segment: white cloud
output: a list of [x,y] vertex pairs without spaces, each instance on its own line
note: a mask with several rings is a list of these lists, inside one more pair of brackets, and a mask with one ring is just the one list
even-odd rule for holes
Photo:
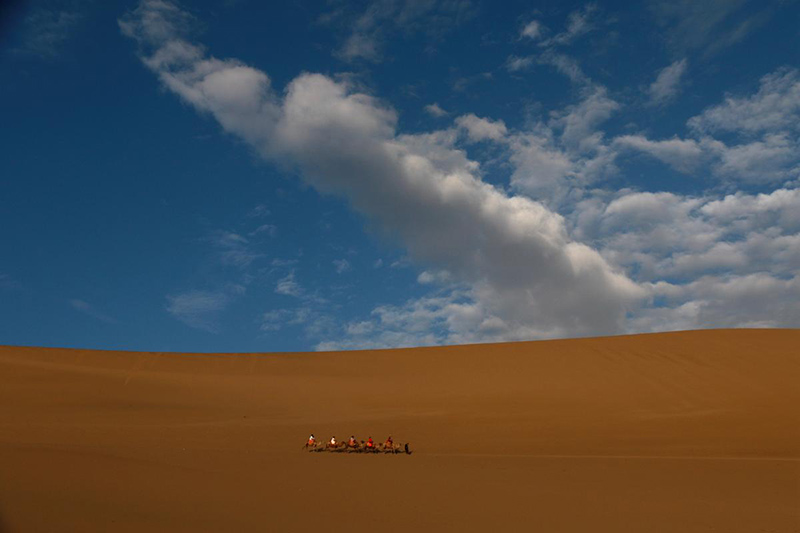
[[525,340],[551,335],[552,331],[537,329],[535,324],[513,327],[505,320],[495,315],[482,304],[481,297],[468,289],[458,288],[439,292],[434,295],[410,300],[401,305],[387,305],[375,307],[369,319],[347,323],[338,339],[322,341],[315,346],[320,351],[444,345]]
[[698,205],[673,193],[661,192],[657,193],[645,192],[632,192],[615,199],[609,203],[605,210],[605,214],[608,218],[607,224],[613,229],[615,223],[618,227],[639,228],[646,228],[652,223],[658,224],[667,223],[681,216],[687,216],[689,210],[693,209]]
[[539,39],[543,34],[544,28],[538,20],[532,20],[524,26],[521,32],[521,37],[526,37],[535,40]]
[[[696,172],[706,167],[710,174],[724,182],[739,182],[761,185],[789,183],[800,178],[800,138],[797,133],[800,127],[800,75],[796,69],[781,68],[762,78],[758,92],[750,96],[726,97],[724,103],[709,107],[686,123],[696,139],[671,139],[654,141],[639,135],[624,135],[615,139],[611,147],[618,151],[639,151],[649,154],[683,173]],[[711,136],[718,133],[723,134],[723,141]]]
[[595,244],[609,261],[635,273],[635,278],[640,282],[656,282],[669,275],[673,256],[682,252],[696,254],[705,252],[723,237],[724,232],[705,218],[696,215],[704,200],[684,197],[670,193],[627,192],[605,203],[596,199],[579,203],[573,216],[576,234],[588,242]]
[[475,142],[479,142],[485,140],[501,141],[507,133],[507,128],[502,120],[493,121],[493,120],[478,117],[472,113],[460,116],[455,121],[458,127],[465,131],[470,141]]
[[800,214],[800,191],[796,189],[781,189],[769,194],[752,195],[737,193],[721,199],[684,197],[669,193],[626,193],[604,205],[597,206],[597,199],[580,204],[575,219],[578,234],[600,246],[602,254],[610,261],[636,273],[634,278],[646,286],[649,279],[652,303],[636,311],[627,326],[631,332],[718,327],[796,327],[800,320]]
[[[477,178],[477,164],[445,142],[442,135],[396,135],[396,113],[373,97],[356,91],[346,84],[317,74],[303,74],[290,82],[281,100],[272,91],[266,74],[234,61],[206,57],[201,48],[181,40],[179,34],[153,43],[146,27],[138,39],[143,48],[143,62],[159,76],[164,85],[201,111],[211,113],[226,130],[244,139],[267,157],[296,167],[307,183],[322,192],[345,196],[352,207],[384,228],[387,234],[403,243],[413,261],[451,272],[455,281],[468,285],[477,303],[509,331],[535,331],[542,335],[583,335],[621,331],[628,309],[644,295],[643,290],[613,268],[594,250],[569,238],[562,218],[538,203],[522,196],[510,196]],[[587,98],[588,104],[556,118],[563,138],[580,146],[580,135],[609,115],[617,105],[598,90]],[[145,26],[154,19],[161,28],[172,12],[145,2],[126,21],[129,27]],[[295,293],[292,276],[278,286]]]
[[300,297],[304,294],[304,290],[296,280],[294,270],[278,281],[275,288],[275,292],[279,294],[296,297]]
[[658,288],[671,307],[655,307],[644,311],[632,321],[632,327],[641,331],[662,331],[666,330],[731,327],[796,327],[800,320],[800,277],[781,279],[765,273],[756,273],[742,276],[714,276],[704,277],[680,287],[673,287],[666,284]]
[[599,146],[604,135],[596,130],[598,126],[610,118],[620,106],[617,102],[607,96],[607,92],[605,88],[597,86],[592,88],[586,95],[579,104],[567,107],[564,111],[554,114],[550,122],[551,127],[561,130],[561,140],[567,148],[581,152],[591,151]]
[[565,179],[574,177],[576,170],[575,165],[568,155],[554,146],[552,139],[548,136],[532,134],[519,134],[512,139],[510,159],[514,166],[511,183],[514,188],[525,192],[533,198],[550,198],[557,196],[557,192],[568,186]]
[[[609,261],[636,273],[634,278],[641,283],[654,282],[659,287],[666,287],[661,280],[670,279],[671,294],[685,294],[680,306],[692,299],[692,291],[682,289],[701,279],[706,283],[719,283],[734,276],[763,275],[785,280],[800,275],[800,191],[796,189],[780,189],[769,194],[751,195],[740,193],[723,198],[685,197],[671,193],[624,193],[605,204],[596,200],[580,203],[573,219],[577,234],[600,247],[600,251]],[[751,317],[760,316],[754,311]]]
[[677,170],[687,173],[697,168],[704,156],[704,151],[699,143],[693,140],[683,140],[676,138],[659,141],[651,141],[640,135],[624,135],[614,139],[614,145],[618,147],[640,151],[648,154],[671,166]]
[[448,112],[441,108],[437,103],[433,103],[425,106],[424,109],[428,114],[434,117],[439,118],[448,115]]
[[[800,189],[780,189],[769,194],[748,195],[740,192],[721,199],[686,197],[671,193],[624,192],[606,202],[594,197],[578,204],[573,220],[577,234],[599,246],[602,254],[612,262],[629,268],[643,287],[647,287],[652,303],[636,310],[625,326],[627,332],[639,332],[718,327],[797,327],[800,317]],[[379,306],[374,312],[368,327],[359,327],[357,333],[348,329],[339,341],[321,343],[317,349],[371,348],[398,345],[444,344],[532,338],[543,335],[533,327],[508,329],[508,323],[489,312],[472,289],[455,289],[450,292],[410,301],[400,306]],[[433,274],[427,274],[422,281],[432,281]]]
[[688,123],[691,128],[699,132],[731,132],[750,135],[762,133],[773,133],[795,131],[800,131],[800,74],[796,68],[782,68],[761,78],[758,92],[754,95],[741,97],[727,96],[724,103],[709,108],[699,115],[690,119]]
[[516,56],[509,56],[506,62],[506,67],[509,72],[515,72],[527,69],[533,65],[536,59],[534,56],[526,56],[522,57]]
[[617,171],[615,164],[617,148],[605,142],[603,133],[597,128],[620,108],[619,104],[608,97],[604,87],[590,85],[581,89],[582,99],[578,103],[550,113],[550,118],[547,123],[539,122],[532,125],[528,130],[511,135],[509,141],[510,154],[509,159],[514,168],[510,183],[514,188],[555,208],[559,208],[581,197],[585,188]]
[[687,59],[682,59],[674,62],[660,71],[656,79],[649,87],[648,91],[651,104],[656,105],[663,105],[671,101],[679,94],[681,81],[687,69]]
[[449,272],[445,271],[424,271],[420,273],[417,279],[418,283],[423,284],[438,284],[443,285],[448,284],[452,281],[452,277]]
[[370,349],[415,346],[428,346],[464,342],[462,335],[484,339],[476,326],[480,325],[479,312],[466,294],[460,291],[453,291],[434,296],[411,300],[400,306],[379,306],[374,309],[370,320],[355,321],[345,325],[344,334],[338,340],[329,340],[318,343],[316,349],[320,351],[355,349]]
[[800,189],[779,189],[767,194],[750,195],[740,192],[729,195],[721,199],[708,202],[701,210],[703,214],[718,221],[728,227],[733,228],[740,233],[745,233],[758,229],[764,230],[773,227],[778,227],[791,232],[800,232]]
[[729,147],[720,142],[714,143],[719,159],[714,166],[714,172],[721,177],[752,183],[769,183],[780,182],[800,177],[800,146],[797,139],[784,134],[769,134],[764,136],[763,140]]

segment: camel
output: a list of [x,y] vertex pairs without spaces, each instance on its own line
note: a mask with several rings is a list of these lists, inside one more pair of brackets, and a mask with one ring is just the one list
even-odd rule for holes
[[322,445],[317,442],[308,441],[304,446],[304,450],[310,452],[356,453],[373,453],[396,454],[402,453],[411,454],[408,443],[399,443],[387,442],[380,444],[375,444],[370,448],[365,441],[356,441],[353,445],[346,441],[342,442],[336,441],[332,442],[328,441]]

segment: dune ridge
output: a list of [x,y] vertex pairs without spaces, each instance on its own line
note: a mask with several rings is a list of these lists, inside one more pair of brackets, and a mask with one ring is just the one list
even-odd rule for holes
[[[727,531],[800,531],[800,334],[800,330],[709,330],[599,338],[353,352],[254,354],[193,354],[114,352],[54,348],[0,347],[0,531],[140,531],[264,530],[347,529],[383,524],[382,530],[478,530],[535,523],[551,531],[615,531],[638,524],[650,531],[706,531],[711,526]],[[300,450],[310,431],[320,439],[370,436],[411,443],[414,455],[371,457],[304,453]]]

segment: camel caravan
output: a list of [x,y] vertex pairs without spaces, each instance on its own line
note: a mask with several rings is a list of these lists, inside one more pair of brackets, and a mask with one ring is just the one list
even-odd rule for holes
[[390,435],[386,441],[381,444],[375,443],[371,436],[365,441],[358,441],[353,435],[346,441],[338,441],[334,435],[323,444],[319,442],[312,433],[304,446],[304,451],[313,452],[354,453],[382,453],[397,454],[399,453],[412,454],[408,443],[394,443]]

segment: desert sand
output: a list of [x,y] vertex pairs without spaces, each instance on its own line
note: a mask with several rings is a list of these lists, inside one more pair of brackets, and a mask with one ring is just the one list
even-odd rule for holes
[[[279,354],[191,354],[112,352],[66,349],[0,347],[0,532],[70,531],[493,531],[516,530],[550,532],[800,532],[800,330],[716,330],[586,339],[377,351]],[[395,441],[410,442],[413,455],[311,454],[301,449],[311,431],[321,439],[394,435]]]

